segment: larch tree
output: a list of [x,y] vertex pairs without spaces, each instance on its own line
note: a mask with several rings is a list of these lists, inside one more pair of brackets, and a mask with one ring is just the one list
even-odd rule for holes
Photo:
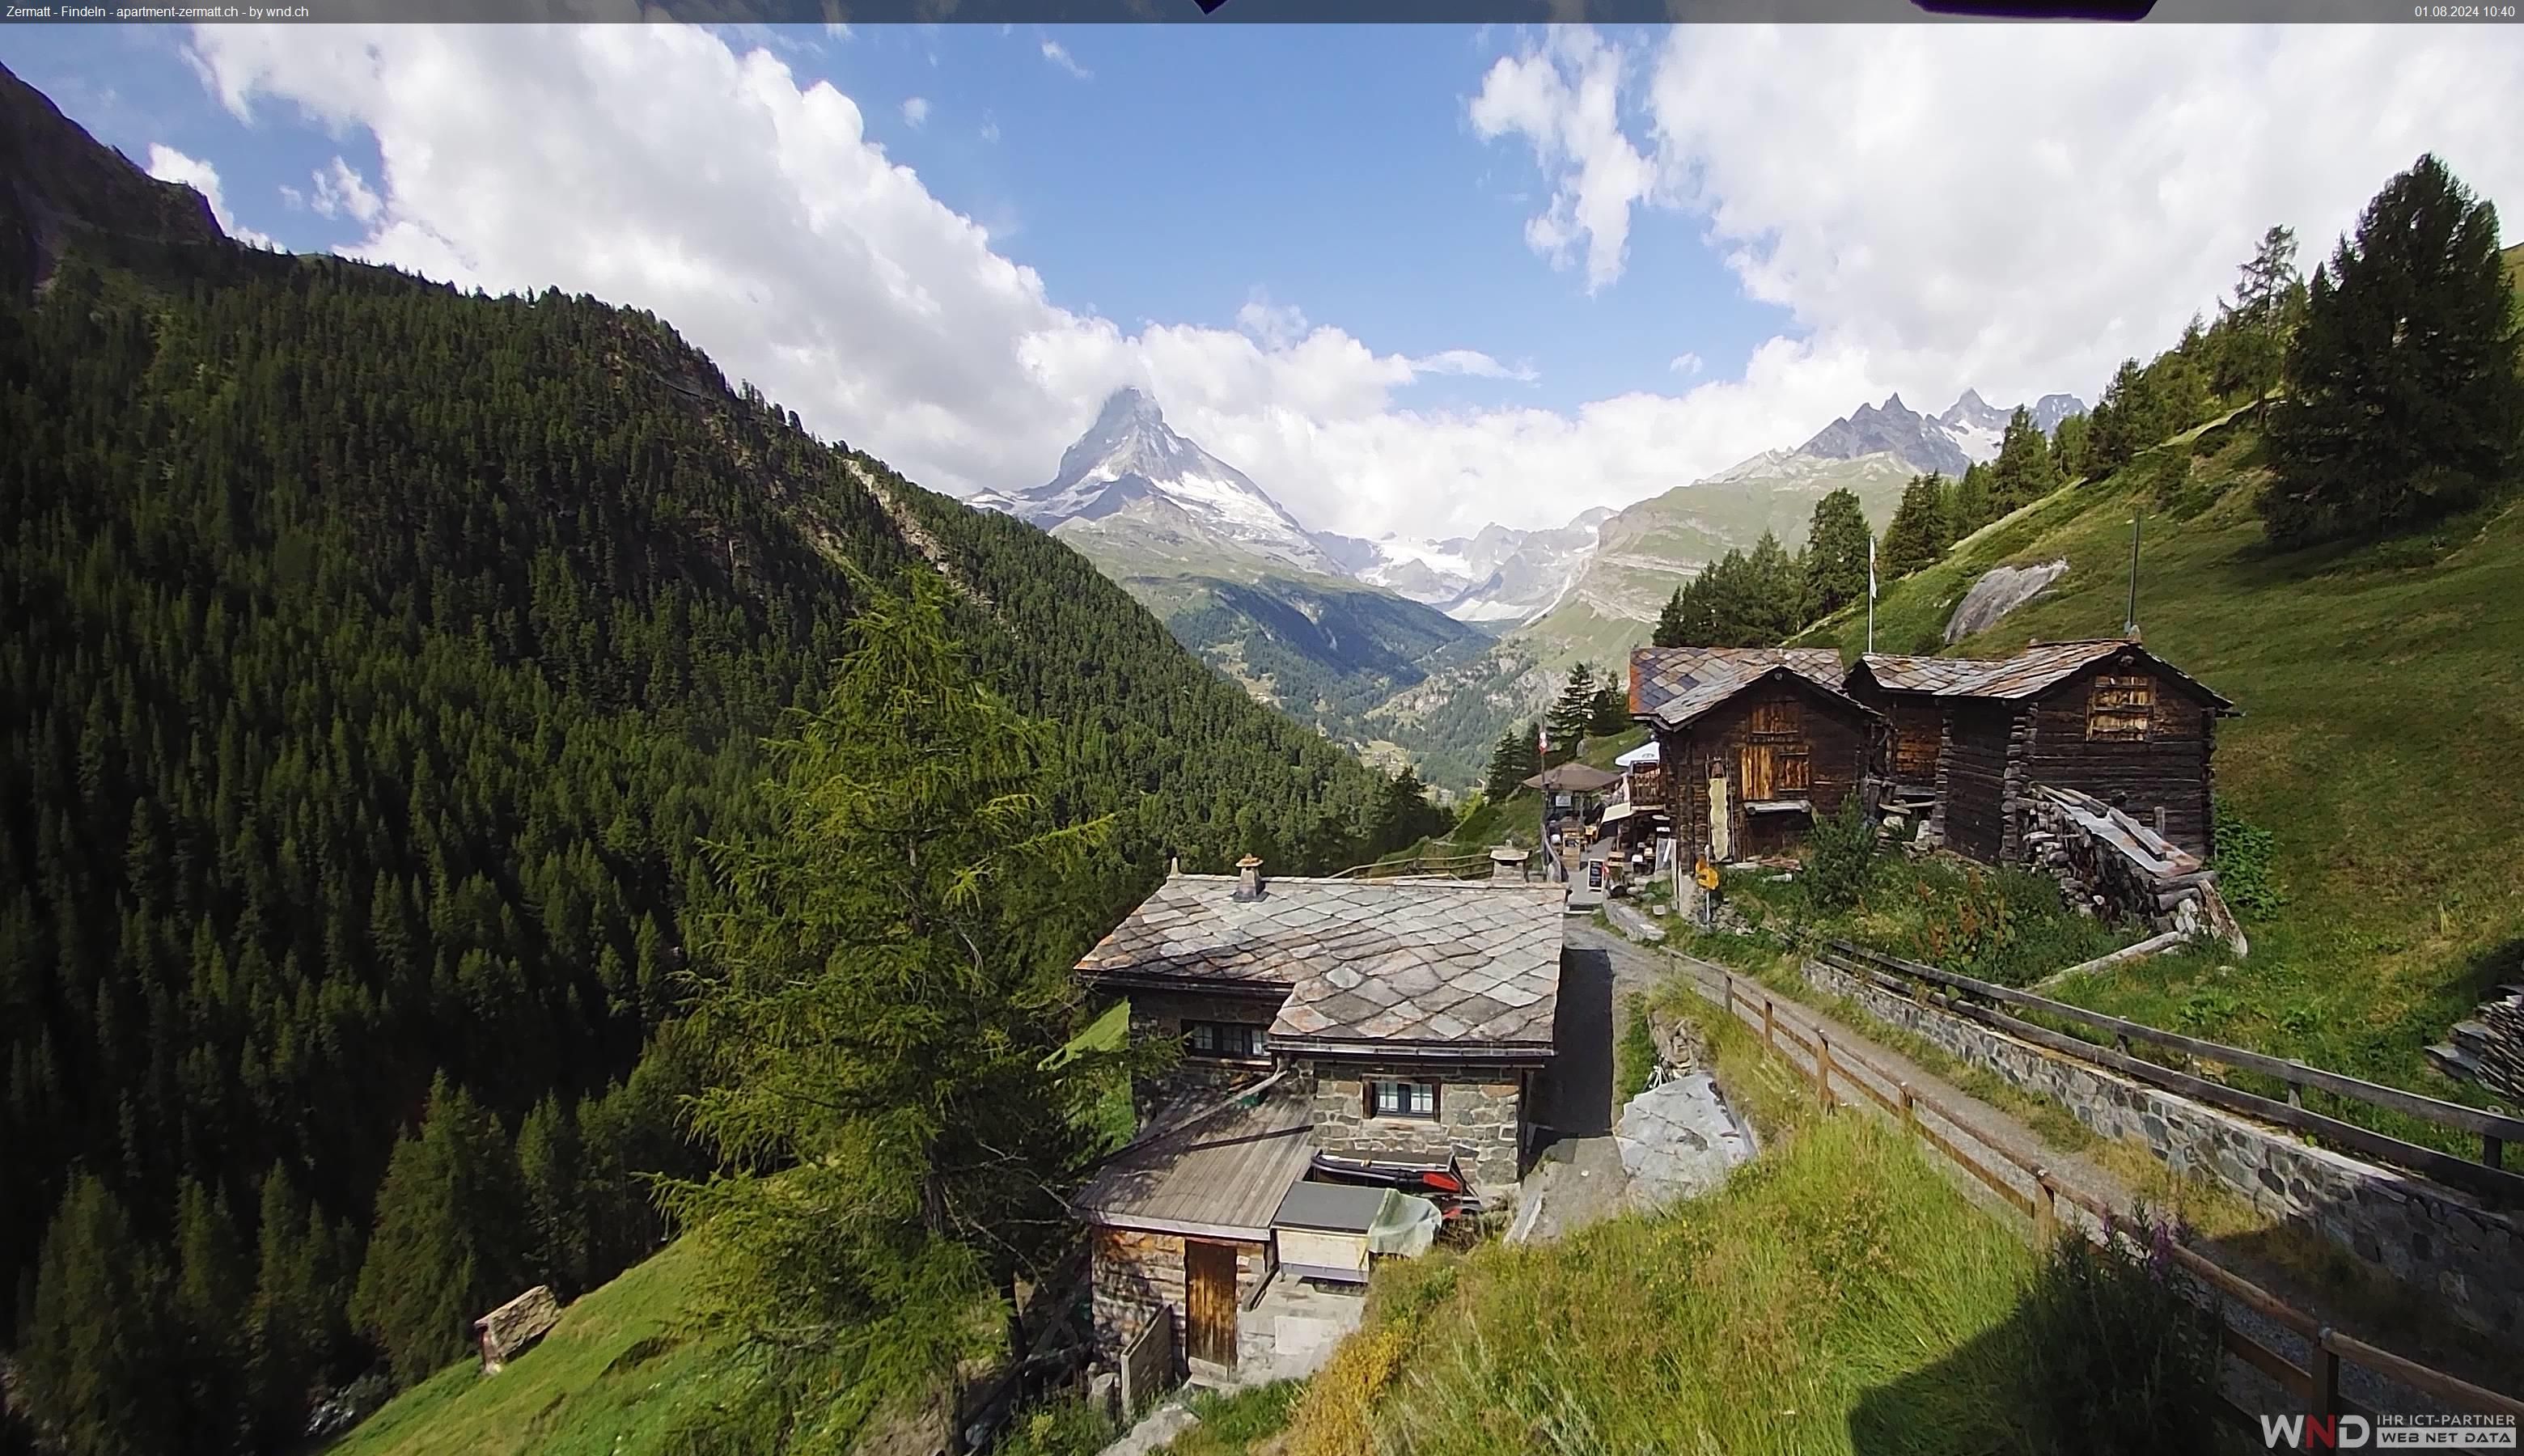
[[724,1161],[721,1174],[667,1184],[667,1202],[712,1251],[707,1306],[757,1363],[738,1418],[763,1422],[786,1450],[844,1450],[878,1414],[927,1397],[960,1361],[1013,1336],[1015,1282],[1044,1277],[1071,1228],[1064,1199],[1096,1145],[1089,1123],[1130,1051],[1055,1056],[1081,1020],[1081,991],[1070,967],[1089,935],[1077,893],[1110,821],[1057,822],[1048,801],[1047,730],[984,688],[947,633],[947,587],[920,572],[899,592],[870,588],[828,695],[775,743],[770,831],[711,848],[732,905],[717,918],[695,974],[689,1031],[705,1063],[689,1121]]

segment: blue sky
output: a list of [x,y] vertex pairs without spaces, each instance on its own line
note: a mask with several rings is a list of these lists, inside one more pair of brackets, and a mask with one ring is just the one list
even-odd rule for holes
[[[1523,241],[1523,220],[1548,186],[1527,146],[1478,137],[1464,113],[1485,68],[1514,37],[1469,26],[1196,27],[859,26],[845,40],[811,28],[776,31],[775,46],[803,81],[826,80],[863,104],[873,138],[919,172],[932,194],[990,229],[1001,253],[1041,270],[1053,303],[1114,318],[1233,327],[1238,310],[1257,296],[1340,324],[1375,350],[1418,356],[1466,347],[1534,372],[1532,380],[1431,377],[1413,399],[1428,407],[1521,403],[1561,411],[1630,390],[1671,388],[1676,357],[1695,356],[1712,378],[1736,375],[1755,344],[1791,326],[1786,310],[1748,301],[1694,218],[1660,213],[1633,228],[1629,272],[1618,290],[1590,295],[1583,275],[1540,266]],[[372,139],[331,136],[276,112],[251,127],[226,113],[183,57],[189,34],[174,27],[64,26],[0,28],[0,59],[97,134],[144,163],[150,143],[170,145],[217,168],[231,217],[296,251],[355,244],[361,228],[284,201],[336,153],[372,177],[378,161]],[[1085,77],[1044,54],[1046,41],[1061,47]],[[916,97],[926,111],[917,126],[902,112]],[[740,46],[775,32],[731,30]]]
[[492,289],[558,285],[654,311],[808,420],[944,490],[1018,489],[1044,479],[1112,387],[1150,388],[1179,427],[1260,481],[1311,526],[1374,535],[1546,525],[1690,482],[1894,391],[1932,412],[1969,384],[2001,406],[2056,389],[2091,397],[2121,357],[2151,355],[2214,301],[2270,221],[2298,226],[2310,263],[2389,175],[2428,148],[2524,218],[2524,160],[2511,145],[2511,96],[2524,93],[2524,31],[2448,33],[2419,27],[1702,27],[1667,31],[1414,26],[919,26],[701,32],[665,27],[78,26],[0,26],[0,59],[94,132],[159,172],[216,190],[231,228]]

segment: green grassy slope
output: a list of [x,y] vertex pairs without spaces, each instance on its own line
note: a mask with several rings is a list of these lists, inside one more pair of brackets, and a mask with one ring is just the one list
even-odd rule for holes
[[[2189,956],[2082,982],[2072,994],[2103,1009],[2444,1094],[2420,1053],[2493,985],[2524,973],[2524,862],[2511,851],[2524,811],[2524,781],[2511,760],[2524,736],[2524,510],[2509,503],[2400,539],[2281,554],[2267,550],[2252,502],[2262,477],[2257,435],[2235,423],[2172,441],[2109,481],[2066,489],[1966,541],[1949,559],[1893,586],[1878,607],[1877,645],[1887,651],[1933,651],[1955,600],[1989,566],[2066,558],[2070,570],[2052,590],[1956,651],[1996,655],[2028,640],[2116,634],[2124,618],[2132,508],[2146,507],[2138,615],[2147,645],[2236,701],[2248,715],[2221,725],[2214,766],[2218,790],[2244,819],[2273,831],[2286,906],[2249,929],[2254,954],[2229,970]],[[1864,617],[1848,613],[1810,634],[1855,654],[1864,640]]]
[[1968,1203],[1899,1133],[1869,1118],[1824,1119],[1776,1144],[1719,1192],[1653,1216],[1624,1215],[1550,1245],[1485,1245],[1465,1257],[1438,1256],[1379,1271],[1367,1325],[1297,1400],[1287,1450],[1497,1453],[1532,1451],[1925,1452],[2013,1449],[2019,1416],[2011,1392],[2024,1350],[2012,1323],[2035,1273],[2032,1252],[1999,1221]]
[[672,1449],[670,1434],[680,1420],[701,1409],[711,1391],[707,1375],[723,1354],[717,1346],[678,1335],[686,1285],[698,1273],[696,1245],[677,1242],[568,1307],[552,1335],[492,1377],[482,1377],[473,1361],[461,1362],[401,1395],[328,1448],[326,1456],[488,1456],[531,1452],[564,1456],[629,1456]]

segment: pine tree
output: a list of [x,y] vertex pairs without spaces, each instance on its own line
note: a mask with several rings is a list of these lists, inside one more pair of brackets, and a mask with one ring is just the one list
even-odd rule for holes
[[496,1121],[463,1090],[442,1076],[433,1084],[420,1131],[396,1145],[378,1195],[376,1220],[352,1301],[352,1320],[383,1349],[398,1381],[411,1384],[463,1354],[471,1344],[471,1323],[531,1284],[530,1216],[511,1147]]
[[575,1106],[565,1109],[557,1096],[546,1096],[521,1122],[516,1142],[518,1165],[536,1236],[537,1262],[545,1281],[556,1286],[567,1298],[592,1288],[588,1256],[589,1215],[583,1186],[583,1158]]
[[1529,723],[1509,729],[1494,748],[1485,777],[1483,793],[1494,803],[1509,798],[1521,788],[1524,780],[1539,772],[1541,768],[1534,724]]
[[1745,559],[1747,593],[1738,634],[1740,645],[1763,646],[1777,644],[1808,621],[1805,575],[1772,532],[1766,531]]
[[174,1449],[182,1413],[163,1388],[177,1343],[170,1336],[164,1265],[137,1238],[122,1205],[97,1177],[83,1174],[73,1180],[44,1239],[23,1337],[20,1383],[26,1409],[69,1456],[111,1456]]
[[2232,300],[2220,303],[2221,323],[2227,325],[2210,383],[2222,395],[2240,395],[2252,402],[2256,419],[2261,417],[2268,393],[2282,375],[2287,336],[2297,320],[2306,289],[2295,264],[2298,245],[2294,230],[2275,224],[2263,234],[2252,258],[2241,266]]
[[1632,725],[1628,692],[1622,682],[1609,678],[1597,689],[1588,734],[1594,737],[1614,736],[1628,730]]
[[2032,424],[2028,410],[2018,406],[2005,429],[2001,449],[1988,474],[1993,518],[2010,512],[2046,496],[2059,484],[2059,474],[2046,440]]
[[2156,430],[2157,411],[2148,394],[2148,380],[2137,359],[2125,359],[2109,382],[2095,411],[2090,447],[2092,472],[2101,476],[2117,470],[2141,450],[2156,443],[2163,436]]
[[1985,463],[1972,462],[1955,483],[1947,501],[1945,514],[1953,540],[1960,540],[1996,518],[1990,469]]
[[246,1349],[239,1318],[251,1295],[251,1276],[224,1197],[214,1197],[197,1182],[186,1178],[179,1189],[170,1333],[179,1345],[176,1367],[184,1426],[194,1450],[234,1450],[250,1432],[251,1419],[245,1398]]
[[2271,411],[2269,446],[2274,477],[2259,499],[2270,540],[2282,546],[2412,525],[2466,507],[2510,469],[2524,438],[2524,375],[2519,375],[2519,324],[2500,258],[2497,215],[2430,154],[2385,185],[2311,282],[2305,319],[2286,356],[2284,397]]
[[246,1393],[259,1446],[277,1446],[300,1437],[305,1431],[310,1390],[344,1335],[341,1263],[330,1233],[302,1199],[284,1169],[276,1165],[264,1180],[261,1193],[255,1288],[245,1321],[247,1355]]
[[2084,413],[2063,417],[2055,428],[2051,441],[2051,453],[2054,465],[2061,479],[2071,482],[2085,479],[2089,472],[2092,417]]
[[1817,617],[1827,615],[1854,601],[1863,600],[1867,587],[1872,534],[1855,492],[1840,488],[1824,496],[1814,508],[1805,553],[1805,578],[1806,611]]
[[1569,761],[1577,756],[1595,719],[1595,685],[1591,664],[1579,662],[1573,665],[1561,694],[1547,714],[1551,748],[1545,756],[1554,764]]
[[813,1397],[818,1434],[836,1450],[884,1402],[928,1389],[976,1350],[973,1315],[996,1293],[1012,1318],[1015,1282],[1044,1276],[1074,1228],[1063,1195],[1096,1146],[1086,1119],[1131,1053],[1054,1056],[1082,1020],[1080,992],[1070,967],[1084,937],[1079,891],[1110,831],[1106,820],[1061,825],[1048,806],[1050,732],[982,687],[947,636],[948,590],[924,572],[902,594],[875,590],[848,635],[832,691],[778,743],[770,830],[713,850],[736,902],[716,920],[709,965],[688,1023],[707,1083],[691,1104],[691,1123],[731,1167],[724,1176],[673,1182],[668,1200],[688,1222],[710,1224],[718,1313],[770,1362],[755,1397],[774,1410]]
[[1685,624],[1684,587],[1677,586],[1661,611],[1651,637],[1652,645],[1661,648],[1685,647],[1688,630]]
[[1949,538],[1945,517],[1947,485],[1939,474],[1931,473],[1914,477],[1885,532],[1878,570],[1889,579],[1904,576],[1929,565],[1942,557]]

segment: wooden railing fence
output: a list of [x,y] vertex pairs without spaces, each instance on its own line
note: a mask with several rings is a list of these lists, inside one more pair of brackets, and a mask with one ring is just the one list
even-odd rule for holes
[[[2512,1206],[2524,1206],[2524,1174],[2503,1167],[2503,1145],[2524,1139],[2524,1120],[2168,1031],[1869,949],[1844,940],[1833,940],[1818,952],[1825,964],[1916,1000],[2186,1097],[2234,1110]],[[2303,1104],[2308,1088],[2480,1138],[2482,1155],[2476,1162],[2314,1111]],[[2132,1055],[2133,1043],[2156,1046],[2201,1063],[2213,1063],[2277,1079],[2288,1088],[2285,1101]],[[2026,1020],[1999,1007],[2021,1008],[2102,1032],[2114,1040],[2109,1047]]]
[[[2033,1222],[2037,1239],[2047,1246],[2063,1226],[2063,1202],[2091,1217],[2092,1229],[2070,1218],[2080,1234],[2103,1242],[2111,1229],[2136,1230],[2136,1210],[2121,1210],[2059,1181],[2044,1167],[1978,1134],[1957,1110],[1845,1046],[1836,1048],[1821,1027],[1802,1028],[1780,1014],[1772,995],[1758,987],[1742,987],[1731,972],[1721,972],[1722,987],[1711,989],[1696,974],[1688,977],[1702,994],[1722,1002],[1727,1013],[1759,1027],[1767,1049],[1796,1064],[1783,1042],[1801,1048],[1822,1107],[1857,1105],[1842,1094],[1851,1088]],[[2524,1399],[2491,1390],[2344,1335],[2176,1241],[2170,1258],[2204,1285],[2306,1339],[2311,1365],[2301,1365],[2227,1320],[2219,1302],[2224,1349],[2308,1402],[2312,1417],[2375,1414],[2340,1390],[2340,1366],[2346,1360],[2469,1410],[2524,1419]],[[1969,1139],[2018,1175],[2023,1187],[1921,1119],[1924,1112]],[[2221,1394],[2229,1418],[2249,1423],[2254,1416]]]

